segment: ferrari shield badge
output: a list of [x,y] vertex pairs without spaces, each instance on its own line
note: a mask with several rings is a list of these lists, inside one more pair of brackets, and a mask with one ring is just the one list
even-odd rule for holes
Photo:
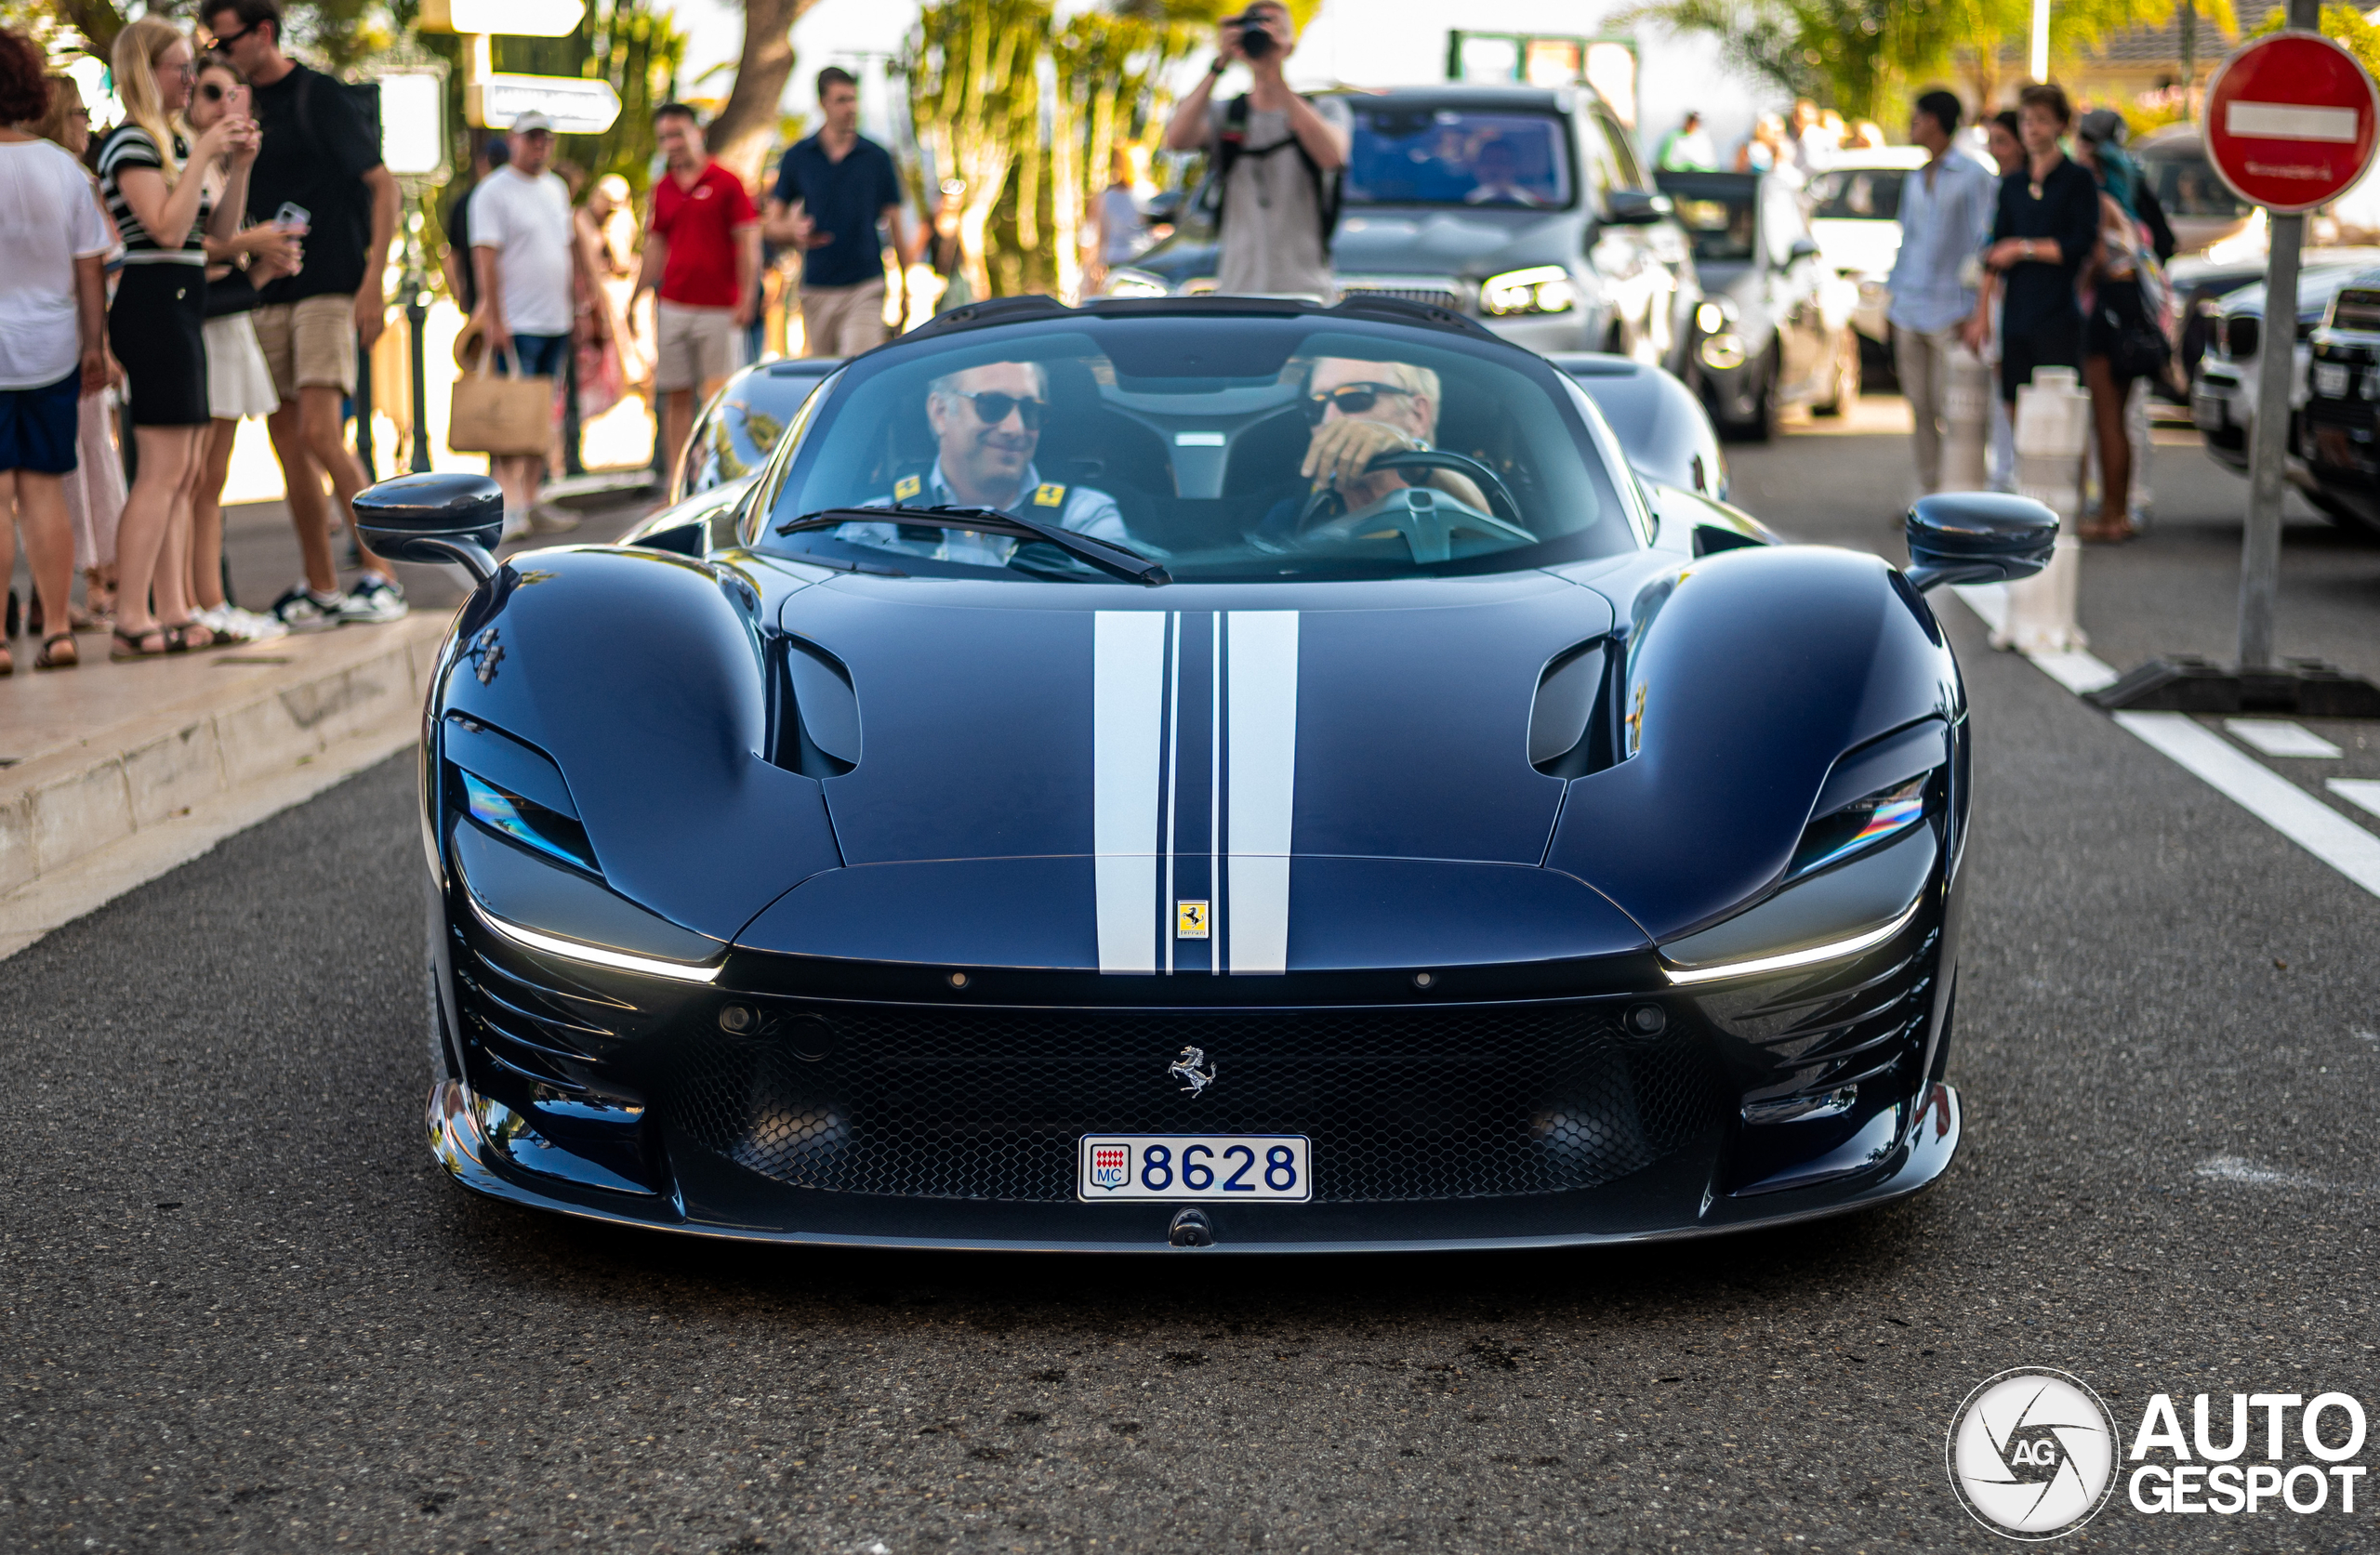
[[1205,901],[1183,900],[1177,903],[1177,937],[1185,940],[1207,940],[1210,936],[1209,903]]
[[1131,1146],[1122,1143],[1094,1143],[1091,1147],[1091,1180],[1094,1186],[1111,1192],[1126,1185],[1130,1181]]
[[1036,507],[1056,507],[1063,506],[1067,489],[1065,485],[1059,483],[1043,483],[1037,487],[1033,502]]
[[916,474],[902,476],[896,482],[893,489],[894,499],[896,503],[906,502],[917,496],[922,489],[921,480]]

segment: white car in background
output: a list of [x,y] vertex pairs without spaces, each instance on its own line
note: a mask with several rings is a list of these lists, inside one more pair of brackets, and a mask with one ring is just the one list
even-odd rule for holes
[[1840,152],[1823,171],[1812,177],[1805,194],[1812,233],[1826,267],[1858,288],[1853,323],[1859,334],[1882,348],[1890,346],[1887,283],[1902,236],[1897,215],[1901,186],[1909,173],[1924,165],[1929,153],[1912,145]]

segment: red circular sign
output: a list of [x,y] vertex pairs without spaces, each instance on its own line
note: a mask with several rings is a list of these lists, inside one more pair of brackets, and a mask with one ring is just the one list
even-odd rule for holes
[[2204,115],[2207,152],[2219,176],[2241,197],[2280,215],[2306,212],[2337,197],[2356,182],[2371,162],[2380,132],[2380,100],[2371,78],[2345,48],[2310,32],[2285,31],[2245,46],[2225,61],[2210,83]]

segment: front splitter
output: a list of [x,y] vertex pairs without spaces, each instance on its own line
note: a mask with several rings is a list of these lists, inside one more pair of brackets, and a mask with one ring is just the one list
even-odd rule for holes
[[[767,1244],[929,1250],[1162,1254],[1200,1257],[1235,1253],[1413,1252],[1631,1245],[1682,1240],[1792,1225],[1868,1209],[1918,1193],[1940,1179],[1958,1148],[1963,1122],[1957,1093],[1944,1082],[1931,1085],[1904,1139],[1877,1166],[1822,1184],[1740,1198],[1700,1193],[1692,1210],[1659,1224],[1521,1232],[1490,1229],[1478,1235],[1382,1235],[1346,1225],[1352,1234],[1306,1238],[1275,1234],[1234,1243],[1226,1221],[1216,1246],[1177,1249],[1166,1240],[1162,1215],[1134,1236],[1087,1235],[1023,1225],[973,1234],[940,1229],[926,1234],[850,1229],[852,1221],[868,1217],[870,1202],[858,1195],[830,1193],[840,1226],[792,1227],[738,1223],[691,1209],[685,1191],[651,1200],[531,1180],[532,1175],[504,1161],[481,1127],[469,1089],[449,1078],[432,1087],[427,1121],[431,1152],[460,1185],[493,1198],[577,1219],[641,1230]],[[1368,1225],[1397,1213],[1395,1206],[1316,1206],[1316,1209],[1358,1212]],[[962,1219],[972,1212],[964,1200],[933,1206],[936,1219]],[[884,1200],[884,1214],[896,1219],[916,1208],[907,1200]],[[1032,1209],[1064,1214],[1076,1206],[1035,1206]],[[1023,1206],[972,1206],[986,1214]],[[1481,1208],[1488,1201],[1460,1201]]]

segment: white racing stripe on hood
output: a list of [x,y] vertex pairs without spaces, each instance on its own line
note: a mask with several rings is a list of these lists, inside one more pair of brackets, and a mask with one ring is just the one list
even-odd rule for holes
[[1229,613],[1227,645],[1228,968],[1232,974],[1278,974],[1286,971],[1296,740],[1299,617],[1297,612],[1235,612]]
[[1094,626],[1094,862],[1098,948],[1102,973],[1154,973],[1157,970],[1157,864],[1168,613],[1099,611]]

